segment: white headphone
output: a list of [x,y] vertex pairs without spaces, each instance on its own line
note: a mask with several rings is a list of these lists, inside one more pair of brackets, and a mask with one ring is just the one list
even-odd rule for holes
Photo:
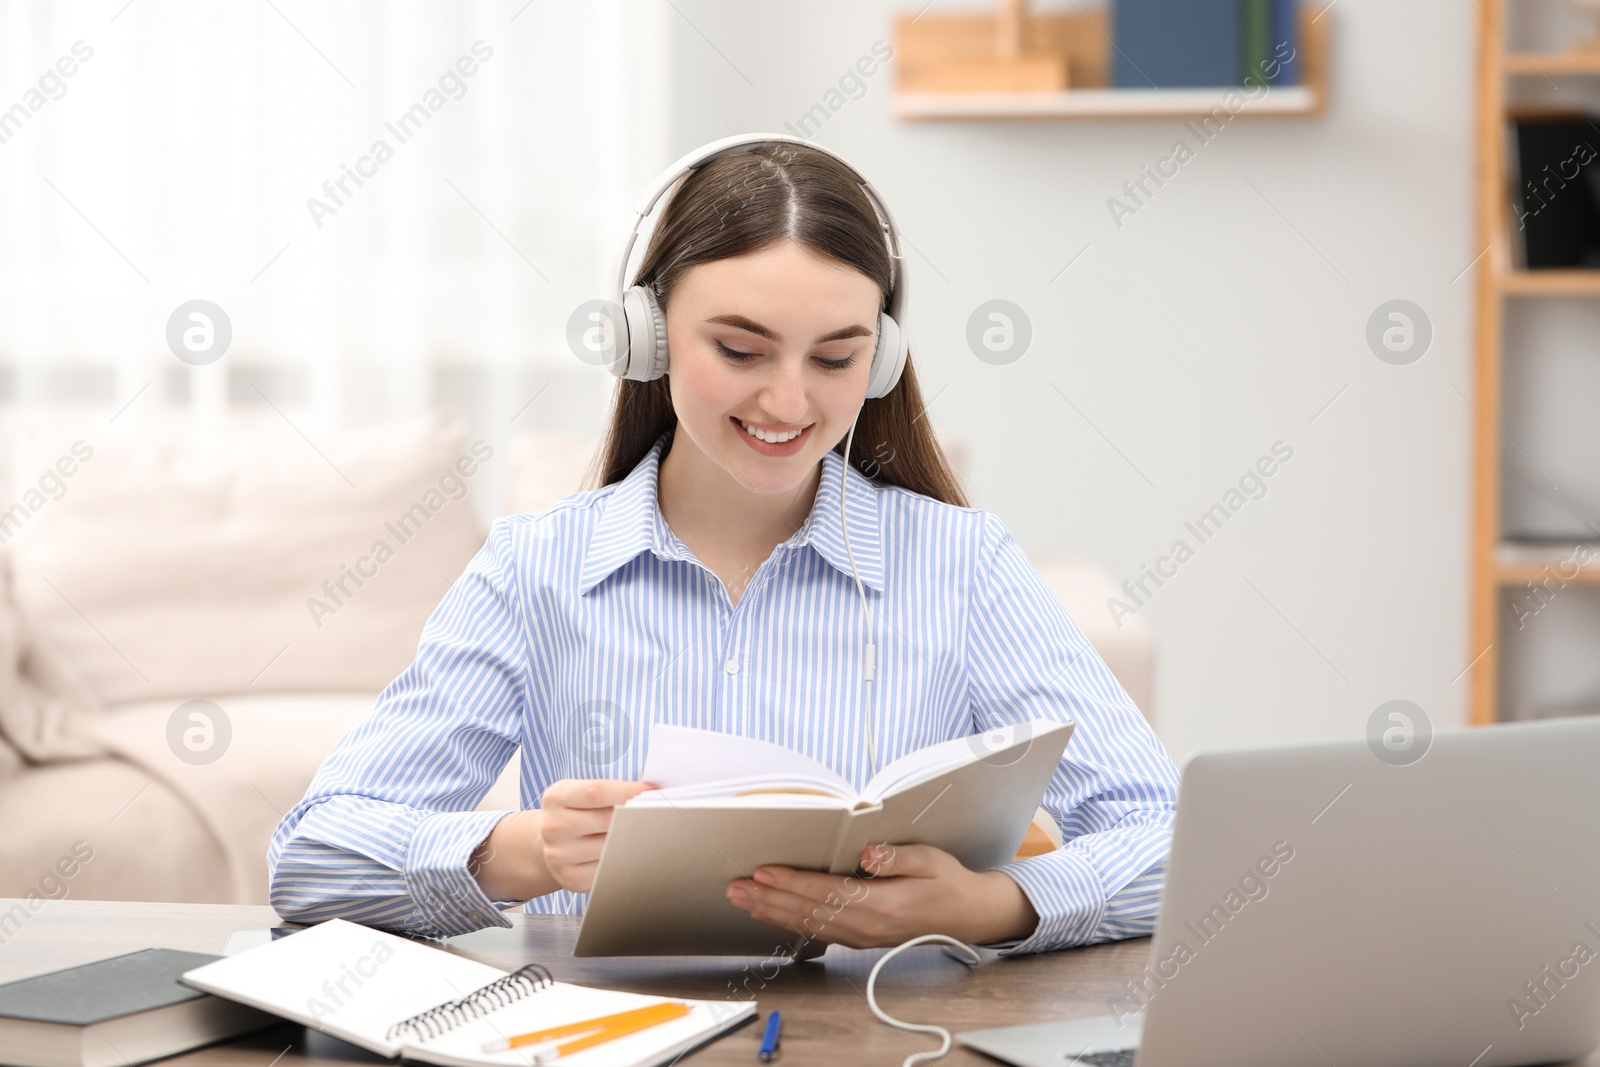
[[891,287],[885,309],[879,315],[877,336],[865,398],[885,397],[899,380],[907,358],[909,343],[906,321],[907,284],[899,234],[885,202],[860,172],[835,152],[801,138],[778,134],[748,134],[719,139],[687,154],[669,167],[653,182],[639,202],[617,264],[613,300],[622,310],[620,321],[614,323],[604,355],[609,370],[617,377],[640,381],[655,380],[668,370],[668,348],[665,317],[651,287],[627,285],[627,267],[643,222],[664,194],[681,178],[714,159],[770,142],[796,143],[831,156],[852,171],[876,212],[887,243],[891,264]]

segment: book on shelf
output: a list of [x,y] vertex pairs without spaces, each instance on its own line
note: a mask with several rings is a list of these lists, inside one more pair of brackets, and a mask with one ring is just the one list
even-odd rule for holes
[[1272,18],[1272,0],[1241,0],[1241,28],[1242,36],[1241,59],[1241,80],[1244,84],[1251,85],[1268,81],[1267,73],[1272,50],[1270,38],[1273,29]]
[[1267,68],[1268,82],[1275,86],[1287,86],[1300,84],[1301,61],[1300,0],[1271,0],[1271,21],[1268,52],[1277,65],[1275,70],[1270,64]]
[[807,959],[826,948],[806,931],[783,930],[755,919],[726,899],[727,884],[769,865],[853,875],[868,844],[929,844],[950,853],[971,870],[990,869],[1014,857],[1074,729],[1072,721],[1033,720],[931,745],[888,763],[860,791],[825,765],[779,745],[731,734],[655,724],[640,779],[655,786],[614,810],[575,948],[575,955],[789,955]]
[[1115,0],[1112,9],[1111,85],[1118,88],[1179,88],[1294,85],[1300,83],[1300,28],[1298,0]]
[[1111,84],[1118,88],[1158,89],[1241,85],[1243,33],[1242,0],[1116,0],[1112,8]]

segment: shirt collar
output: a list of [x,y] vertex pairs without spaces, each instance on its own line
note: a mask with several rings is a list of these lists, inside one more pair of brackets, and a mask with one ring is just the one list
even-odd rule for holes
[[[691,559],[691,553],[666,524],[658,502],[658,472],[673,430],[669,428],[659,436],[649,451],[604,500],[602,513],[592,532],[584,559],[579,594],[583,595],[646,549],[662,560]],[[884,584],[877,489],[865,475],[845,465],[842,457],[831,449],[822,457],[822,473],[813,507],[800,531],[789,540],[797,547],[808,545],[843,574],[854,580],[840,525],[839,481],[841,469],[845,470],[845,518],[851,547],[862,584],[882,593]]]

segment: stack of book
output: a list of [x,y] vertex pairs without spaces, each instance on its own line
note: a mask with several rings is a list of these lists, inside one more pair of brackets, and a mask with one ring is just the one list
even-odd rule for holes
[[1300,83],[1298,0],[1113,0],[1113,30],[1112,85],[1119,88],[1171,88],[1245,86],[1286,86]]

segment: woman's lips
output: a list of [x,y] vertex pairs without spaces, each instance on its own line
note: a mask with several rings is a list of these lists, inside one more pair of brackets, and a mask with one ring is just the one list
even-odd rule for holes
[[793,440],[776,444],[767,442],[748,433],[737,418],[729,416],[737,434],[751,447],[761,454],[770,457],[783,457],[795,454],[801,450],[808,441],[809,434],[814,424],[807,425]]

